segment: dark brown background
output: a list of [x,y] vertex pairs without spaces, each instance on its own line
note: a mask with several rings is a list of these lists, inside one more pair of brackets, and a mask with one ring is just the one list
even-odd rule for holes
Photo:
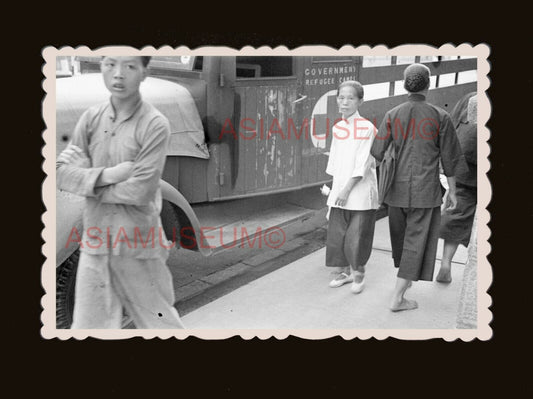
[[[337,2],[329,13],[315,11],[311,16],[279,11],[265,23],[255,20],[254,3],[240,10],[250,11],[239,17],[229,8],[227,17],[209,10],[206,4],[199,10],[177,10],[169,13],[145,3],[146,13],[130,20],[137,28],[115,26],[116,19],[124,21],[124,4],[110,3],[104,6],[69,4],[63,9],[84,14],[87,20],[58,17],[47,23],[25,22],[6,39],[17,38],[16,65],[11,64],[12,57],[3,60],[16,70],[16,95],[8,94],[11,100],[17,99],[17,107],[25,119],[11,118],[17,130],[4,132],[17,138],[15,145],[20,151],[13,162],[24,189],[19,198],[26,203],[21,233],[23,248],[5,267],[15,271],[14,278],[5,277],[4,286],[10,286],[9,300],[3,303],[9,314],[3,325],[12,338],[7,342],[15,354],[4,360],[14,378],[8,378],[17,393],[36,388],[41,396],[46,391],[60,397],[78,392],[100,394],[143,393],[160,396],[164,390],[174,397],[196,397],[201,392],[231,393],[242,392],[251,397],[268,392],[280,397],[307,392],[336,394],[348,389],[355,398],[359,389],[374,397],[386,396],[384,390],[391,390],[390,394],[463,396],[504,382],[506,391],[528,385],[526,380],[507,381],[508,371],[515,369],[529,338],[524,326],[531,312],[519,307],[530,301],[530,293],[517,285],[532,262],[518,255],[525,246],[518,241],[520,236],[529,235],[531,219],[530,196],[524,192],[531,183],[531,168],[524,150],[531,153],[531,130],[521,107],[531,95],[531,73],[525,59],[530,54],[518,47],[520,41],[497,40],[501,28],[496,22],[482,21],[480,16],[466,16],[460,8],[452,8],[450,14],[419,9],[405,2],[398,11],[380,9],[373,15],[368,11],[377,4],[360,4],[365,13],[346,13]],[[488,93],[494,110],[488,125],[492,132],[491,147],[493,198],[490,208],[493,251],[489,258],[494,270],[494,282],[489,292],[494,299],[494,337],[488,342],[444,342],[440,340],[405,342],[394,340],[345,341],[339,338],[316,342],[297,339],[242,342],[240,338],[205,342],[192,337],[184,341],[131,339],[122,341],[76,340],[43,340],[40,336],[41,266],[44,260],[40,252],[43,205],[40,199],[43,178],[41,148],[44,144],[40,136],[44,126],[41,118],[41,48],[48,46],[88,44],[93,49],[105,45],[126,44],[141,48],[146,44],[196,47],[211,45],[224,45],[236,47],[284,44],[290,48],[308,44],[326,44],[337,48],[346,43],[375,45],[385,43],[390,46],[418,42],[439,46],[447,42],[458,43],[489,43],[492,85]],[[251,23],[268,28],[266,33],[230,33],[226,31]],[[218,17],[222,33],[200,33],[212,25],[205,18],[208,13]],[[520,221],[526,222],[526,232],[517,231]],[[313,28],[308,34],[299,30],[305,26]],[[279,33],[282,27],[289,27],[290,34]],[[31,14],[40,15],[39,10],[31,9]],[[6,244],[3,250],[13,252]]]

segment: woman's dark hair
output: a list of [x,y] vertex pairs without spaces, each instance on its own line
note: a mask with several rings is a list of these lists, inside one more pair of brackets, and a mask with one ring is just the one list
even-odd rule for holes
[[357,81],[349,80],[347,81],[343,81],[338,87],[337,91],[337,95],[338,97],[341,88],[344,87],[348,86],[354,88],[356,94],[359,99],[363,99],[364,95],[364,89],[362,85]]

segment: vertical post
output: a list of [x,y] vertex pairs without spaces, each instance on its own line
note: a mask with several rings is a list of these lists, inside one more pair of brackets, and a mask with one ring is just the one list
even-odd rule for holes
[[[389,96],[393,96],[394,95],[395,83],[396,82],[392,81],[390,82],[389,83]],[[391,59],[391,65],[396,65],[397,63],[397,56],[392,56]]]
[[[459,72],[457,72],[455,73],[455,77],[454,84],[456,85],[458,84]],[[460,57],[459,55],[457,59],[458,59],[459,61]]]
[[356,67],[356,80],[359,81],[360,81],[360,73],[363,63],[363,56],[358,56],[354,57],[354,63]]

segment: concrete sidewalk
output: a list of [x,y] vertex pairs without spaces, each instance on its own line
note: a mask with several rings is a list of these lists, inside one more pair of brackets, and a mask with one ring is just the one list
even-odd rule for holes
[[[254,280],[211,302],[185,315],[182,319],[188,328],[257,329],[455,329],[467,251],[461,246],[456,256],[452,274],[453,282],[448,285],[432,282],[415,282],[406,297],[418,300],[419,308],[412,311],[393,313],[388,308],[389,298],[395,282],[397,270],[393,266],[390,250],[388,218],[377,221],[373,252],[367,266],[366,288],[360,295],[350,293],[349,284],[335,289],[329,288],[330,270],[324,266],[325,248],[319,249],[285,266]],[[439,259],[442,252],[441,241],[438,254]],[[436,261],[436,273],[441,261]]]

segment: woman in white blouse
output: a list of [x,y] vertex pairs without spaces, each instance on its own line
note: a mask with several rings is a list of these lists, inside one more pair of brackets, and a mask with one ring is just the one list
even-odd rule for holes
[[339,287],[347,283],[352,283],[351,289],[353,293],[360,293],[364,287],[365,266],[370,256],[373,242],[376,209],[378,208],[378,195],[375,159],[370,155],[370,149],[376,134],[376,127],[369,121],[361,117],[358,111],[363,102],[364,90],[362,85],[355,81],[345,81],[338,86],[337,103],[343,119],[334,125],[332,132],[332,141],[326,173],[333,176],[333,184],[326,204],[330,207],[327,237],[326,258],[326,266],[336,268],[336,276],[330,283],[330,287]]

